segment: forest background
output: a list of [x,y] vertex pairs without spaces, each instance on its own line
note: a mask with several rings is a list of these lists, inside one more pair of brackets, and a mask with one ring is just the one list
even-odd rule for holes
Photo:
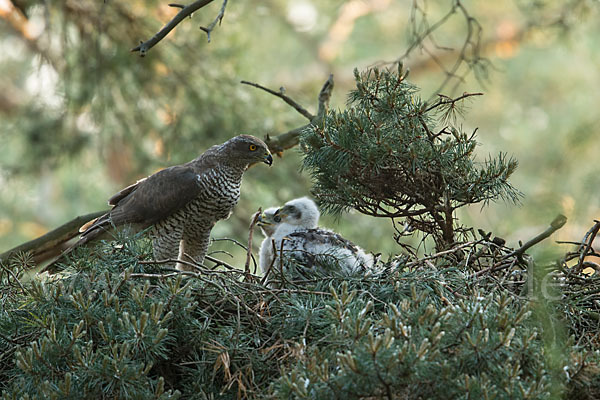
[[[484,92],[469,102],[462,125],[466,133],[478,129],[480,159],[503,150],[520,162],[511,182],[524,194],[521,206],[493,203],[487,208],[476,205],[458,212],[462,223],[496,233],[513,246],[543,230],[559,212],[569,217],[569,223],[552,238],[559,240],[579,239],[598,215],[600,200],[597,189],[600,185],[596,156],[600,152],[597,89],[600,85],[600,53],[597,3],[589,1],[512,1],[490,2],[464,1],[400,1],[386,0],[229,2],[221,25],[213,27],[210,44],[200,26],[208,26],[218,14],[223,2],[214,2],[184,21],[143,58],[130,49],[155,33],[180,10],[160,1],[65,1],[47,6],[46,1],[0,1],[0,244],[1,252],[36,237],[77,216],[106,208],[106,199],[121,188],[164,167],[188,161],[209,147],[240,133],[274,136],[306,124],[306,120],[280,99],[239,81],[255,82],[288,95],[314,113],[319,90],[331,73],[336,81],[330,107],[343,110],[347,93],[354,85],[353,69],[388,65],[400,59],[410,71],[409,80],[421,88],[422,99],[434,99],[439,92],[452,97],[467,92]],[[246,241],[250,217],[257,209],[279,204],[310,193],[310,176],[300,170],[301,156],[295,147],[284,152],[271,168],[253,167],[244,178],[241,200],[230,220],[217,224],[212,235]],[[338,219],[324,215],[321,223],[338,231],[367,250],[386,255],[399,252],[390,222],[349,212]],[[533,255],[559,253],[564,250],[549,242],[532,250]],[[242,263],[246,252],[223,243],[238,263]],[[431,36],[423,36],[432,27],[438,28]],[[412,46],[419,37],[426,37],[418,46]],[[467,52],[461,57],[460,51],[466,43]]]

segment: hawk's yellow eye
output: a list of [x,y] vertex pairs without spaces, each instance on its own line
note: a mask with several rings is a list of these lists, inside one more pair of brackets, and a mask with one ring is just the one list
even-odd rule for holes
[[253,144],[250,144],[249,146],[249,150],[251,151],[255,151],[257,148],[257,146]]

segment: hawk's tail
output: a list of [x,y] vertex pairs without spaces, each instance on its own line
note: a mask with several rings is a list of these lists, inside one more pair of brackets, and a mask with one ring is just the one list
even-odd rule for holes
[[51,274],[58,272],[58,263],[75,249],[99,237],[110,229],[111,225],[110,220],[110,213],[107,213],[102,216],[89,221],[80,227],[79,231],[81,234],[79,240],[58,255],[40,271],[40,273],[47,272]]

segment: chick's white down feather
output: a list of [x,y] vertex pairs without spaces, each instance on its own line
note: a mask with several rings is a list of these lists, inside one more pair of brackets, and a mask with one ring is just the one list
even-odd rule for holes
[[333,231],[318,227],[319,211],[315,203],[306,197],[289,201],[282,207],[273,212],[273,208],[266,210],[262,219],[268,224],[269,232],[262,227],[263,231],[267,236],[261,245],[260,256],[260,266],[264,275],[270,268],[279,266],[281,254],[285,259],[292,258],[305,267],[313,268],[325,264],[341,272],[354,272],[372,267],[373,263],[373,257],[366,254],[362,249]]

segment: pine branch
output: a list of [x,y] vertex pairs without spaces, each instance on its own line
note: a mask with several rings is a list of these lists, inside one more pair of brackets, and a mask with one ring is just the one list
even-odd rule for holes
[[433,104],[424,110],[423,113],[427,113],[427,112],[437,108],[446,106],[453,109],[455,108],[457,103],[470,97],[475,96],[481,96],[484,94],[480,92],[474,93],[468,93],[466,92],[461,95],[455,98],[451,98],[442,94],[438,94],[438,101]]
[[433,131],[433,126],[440,121],[440,111],[447,115],[462,114],[459,106],[463,101],[481,93],[466,93],[455,98],[442,96],[431,105],[421,102],[415,86],[406,81],[406,76],[401,67],[397,71],[372,69],[360,73],[355,71],[356,89],[349,93],[347,110],[326,113],[326,121],[319,126],[311,125],[303,136],[304,167],[312,174],[315,183],[313,192],[325,210],[335,213],[346,211],[351,208],[368,215],[388,218],[403,217],[412,227],[434,238],[438,250],[445,250],[452,246],[456,235],[454,214],[456,209],[465,205],[500,199],[517,199],[519,194],[510,184],[508,179],[516,167],[515,160],[506,160],[503,154],[484,163],[475,162],[473,152],[477,144],[474,133],[469,136],[458,127],[449,125],[438,131]]

